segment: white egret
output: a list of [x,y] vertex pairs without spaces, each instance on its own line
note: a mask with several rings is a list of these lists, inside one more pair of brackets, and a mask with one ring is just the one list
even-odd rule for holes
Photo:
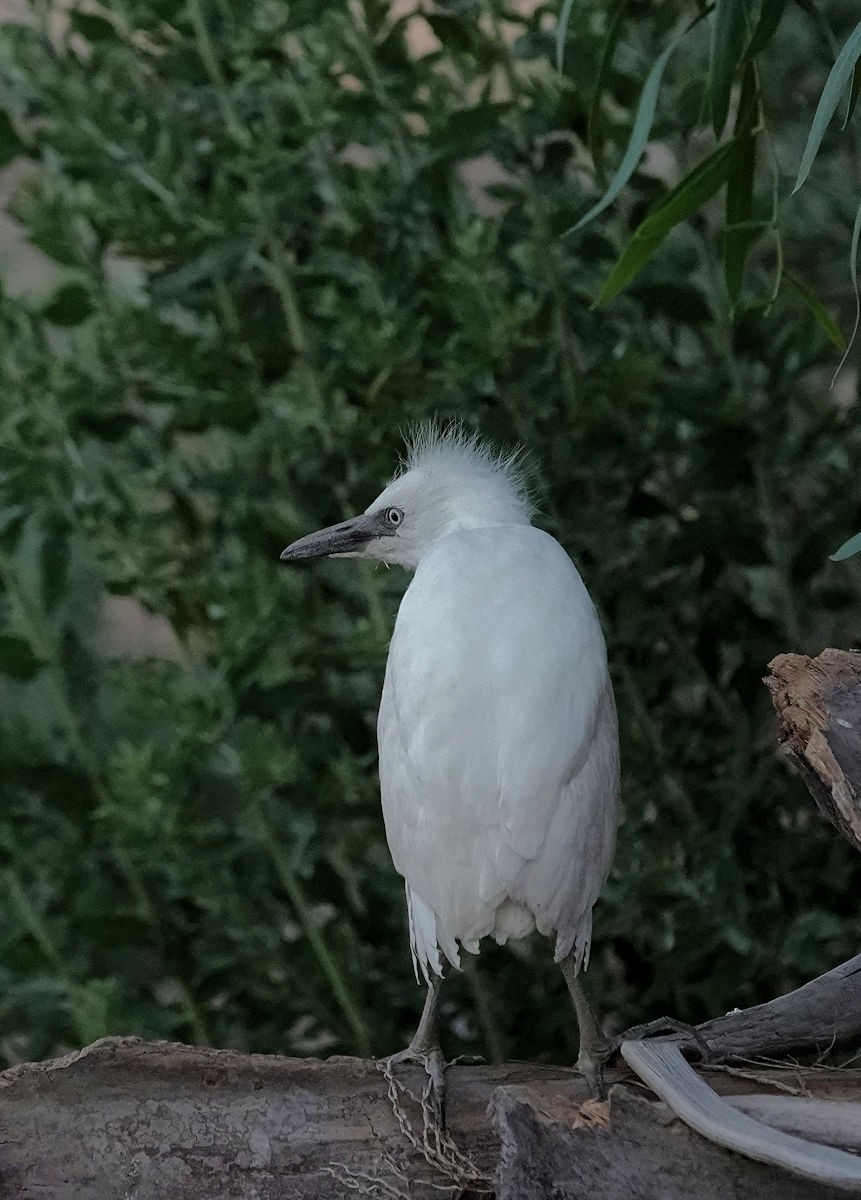
[[350,555],[401,565],[415,572],[399,608],[389,652],[378,722],[380,784],[386,835],[396,869],[404,877],[413,961],[429,987],[417,1033],[408,1048],[389,1061],[422,1060],[441,1098],[444,1061],[438,1042],[437,1015],[444,962],[459,967],[461,949],[476,954],[484,936],[502,943],[537,931],[555,938],[555,952],[573,1001],[581,1036],[578,1065],[598,1092],[610,1045],[588,1003],[579,973],[588,963],[593,909],[610,868],[618,822],[619,758],[616,712],[600,621],[577,569],[555,538],[531,525],[531,506],[514,456],[504,457],[459,427],[442,430],[432,425],[413,437],[403,468],[362,515],[298,539],[280,554],[283,560]]

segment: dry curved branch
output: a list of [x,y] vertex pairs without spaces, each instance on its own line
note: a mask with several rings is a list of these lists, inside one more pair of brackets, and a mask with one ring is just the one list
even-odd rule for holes
[[[707,1044],[714,1057],[721,1059],[741,1058],[781,1054],[800,1049],[821,1051],[861,1036],[861,955],[857,955],[797,989],[765,1003],[709,1020],[696,1027],[699,1035]],[[681,1032],[659,1039],[674,1044],[688,1054],[698,1053],[698,1041],[688,1033]]]
[[[634,1041],[622,1043],[621,1053],[640,1078],[690,1127],[710,1140],[749,1158],[784,1169],[810,1181],[831,1186],[851,1194],[861,1194],[861,1158],[846,1151],[815,1143],[773,1127],[740,1110],[723,1099],[694,1072],[677,1047],[657,1041]],[[857,1119],[861,1119],[861,1105],[857,1105]]]

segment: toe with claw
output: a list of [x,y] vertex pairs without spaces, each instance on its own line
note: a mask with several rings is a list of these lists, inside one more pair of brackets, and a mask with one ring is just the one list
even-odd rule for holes
[[377,1064],[388,1080],[392,1081],[394,1068],[403,1064],[422,1064],[427,1076],[422,1095],[422,1105],[429,1105],[437,1124],[441,1129],[445,1129],[445,1075],[446,1061],[440,1046],[422,1046],[412,1045],[381,1060]]

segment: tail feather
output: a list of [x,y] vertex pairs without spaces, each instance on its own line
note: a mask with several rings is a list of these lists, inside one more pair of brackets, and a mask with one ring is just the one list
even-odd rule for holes
[[436,916],[430,906],[406,884],[406,891],[411,950],[417,983],[421,982],[419,975],[420,969],[426,983],[430,985],[430,972],[442,977],[443,970],[437,938]]

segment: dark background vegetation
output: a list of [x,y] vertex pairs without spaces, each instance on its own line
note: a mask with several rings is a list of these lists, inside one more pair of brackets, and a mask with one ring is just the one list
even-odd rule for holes
[[[758,166],[753,195],[759,228],[734,312],[724,286],[719,204],[678,228],[630,288],[608,306],[589,307],[646,207],[714,145],[705,99],[707,20],[674,55],[661,91],[651,153],[617,202],[581,235],[561,236],[602,190],[586,145],[592,94],[613,8],[596,0],[575,6],[562,75],[554,67],[555,5],[427,4],[420,20],[407,4],[214,0],[119,0],[105,8],[24,6],[0,27],[0,155],[18,172],[11,210],[51,270],[31,289],[6,270],[0,309],[0,1062],[37,1058],[110,1032],[272,1051],[385,1053],[405,1044],[421,1006],[408,955],[402,886],[388,858],[378,804],[373,726],[390,628],[406,575],[344,561],[284,569],[277,554],[295,536],[365,507],[394,470],[404,426],[433,414],[458,417],[503,444],[522,442],[532,453],[541,521],[576,558],[603,616],[621,715],[625,814],[614,871],[598,910],[589,983],[616,1027],[666,1012],[691,1020],[770,997],[858,951],[860,867],[779,760],[762,674],[776,652],[859,644],[859,562],[826,559],[861,523],[855,353],[830,391],[838,354],[796,289],[776,286],[778,229],[786,262],[848,331],[853,313],[847,250],[861,183],[856,133],[829,133],[805,190],[787,199],[813,109],[838,45],[858,16],[853,2],[789,5],[758,63],[768,152],[774,154],[781,205],[770,229],[770,174]],[[446,1048],[459,1052],[571,1061],[577,1037],[548,945],[538,940],[484,953],[448,988]],[[691,5],[631,4],[593,114],[592,140],[606,176],[622,156],[645,73]]]

